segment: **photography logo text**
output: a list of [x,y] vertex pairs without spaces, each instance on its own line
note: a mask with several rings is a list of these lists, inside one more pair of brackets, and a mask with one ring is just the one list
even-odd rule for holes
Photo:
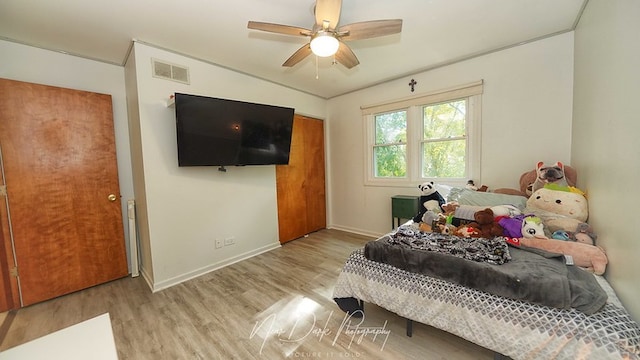
[[[339,325],[329,326],[335,313],[331,311],[327,319],[323,321],[317,318],[315,313],[309,313],[290,316],[274,314],[269,315],[262,320],[256,321],[248,339],[261,339],[260,353],[261,355],[268,341],[277,341],[281,343],[304,343],[308,346],[310,341],[330,341],[330,346],[337,349],[339,343],[341,351],[304,351],[291,353],[291,358],[357,358],[362,355],[351,348],[353,344],[360,344],[364,341],[370,341],[374,343],[379,343],[379,350],[383,351],[391,331],[387,329],[387,320],[380,326],[364,326],[365,315],[360,311],[344,315]],[[347,341],[345,345],[343,339]]]

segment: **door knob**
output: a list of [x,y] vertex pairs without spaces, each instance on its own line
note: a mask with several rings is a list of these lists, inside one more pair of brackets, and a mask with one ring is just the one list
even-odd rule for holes
[[111,194],[109,195],[108,196],[108,200],[112,202],[116,201],[117,198],[115,194]]

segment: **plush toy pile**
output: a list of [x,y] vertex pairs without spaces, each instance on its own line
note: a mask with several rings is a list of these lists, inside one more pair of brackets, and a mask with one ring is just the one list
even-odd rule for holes
[[461,205],[454,201],[448,202],[436,191],[434,183],[430,182],[418,186],[422,193],[420,200],[423,209],[413,219],[422,231],[451,234],[463,237],[485,238],[504,237],[513,246],[526,246],[566,255],[568,265],[574,264],[600,275],[604,273],[608,261],[604,250],[594,244],[597,238],[590,225],[586,222],[588,217],[588,205],[585,193],[569,184],[575,184],[575,171],[571,172],[571,179],[566,180],[566,171],[569,167],[559,162],[549,168],[540,161],[536,166],[536,179],[527,185],[532,191],[526,202],[526,207],[522,210],[508,204],[488,206]]

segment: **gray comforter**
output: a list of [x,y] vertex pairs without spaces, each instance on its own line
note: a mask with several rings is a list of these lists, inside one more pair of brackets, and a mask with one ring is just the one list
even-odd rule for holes
[[[365,244],[364,254],[367,259],[388,264],[407,271],[424,274],[496,295],[511,299],[520,300],[562,309],[574,308],[587,314],[596,313],[606,302],[607,296],[591,274],[575,266],[566,265],[563,255],[532,248],[509,248],[510,261],[500,265],[470,260],[449,254],[416,248],[405,241],[393,241],[393,234]],[[417,232],[416,236],[424,237],[425,233]]]

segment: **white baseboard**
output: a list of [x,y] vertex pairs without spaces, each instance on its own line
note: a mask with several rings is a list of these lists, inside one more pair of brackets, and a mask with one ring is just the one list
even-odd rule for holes
[[[281,247],[280,242],[268,245],[253,250],[224,260],[192,271],[166,280],[155,283],[150,287],[154,293],[191,279],[195,278],[238,262],[255,256]],[[143,268],[142,274],[147,280],[147,278]]]
[[334,224],[327,228],[332,229],[334,229],[348,232],[371,237],[378,238],[385,234],[386,233],[381,233],[373,232],[356,228],[349,227],[337,225]]

